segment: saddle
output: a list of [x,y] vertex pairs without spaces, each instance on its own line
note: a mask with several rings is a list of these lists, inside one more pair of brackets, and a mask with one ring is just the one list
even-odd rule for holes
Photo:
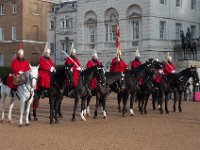
[[13,75],[13,84],[18,86],[19,85],[26,84],[27,83],[27,79],[25,75],[21,74],[23,75],[15,75],[17,76]]

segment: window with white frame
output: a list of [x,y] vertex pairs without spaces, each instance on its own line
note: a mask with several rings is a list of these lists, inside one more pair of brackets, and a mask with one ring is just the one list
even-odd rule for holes
[[1,28],[0,26],[0,41],[4,41],[4,28]]
[[0,53],[0,66],[4,66],[4,54],[2,53]]
[[17,56],[17,53],[15,52],[11,53],[11,57],[13,61]]
[[176,40],[180,40],[180,33],[182,29],[182,24],[178,23],[176,23]]
[[17,14],[17,3],[15,1],[13,4],[13,8],[12,6],[13,10],[13,14]]
[[160,0],[160,4],[166,5],[164,4],[166,4],[166,0]]
[[54,54],[54,43],[50,43],[50,46],[51,54]]
[[12,26],[12,40],[16,40],[17,38],[17,34],[15,33],[17,33],[16,29],[17,31],[16,26]]
[[54,30],[54,21],[50,21],[49,29],[52,30]]
[[115,24],[111,25],[113,24],[106,24],[106,41],[113,42],[111,41],[116,41],[117,33],[117,25]]
[[64,29],[65,27],[65,21],[63,20],[61,20],[61,29]]
[[73,19],[71,17],[70,19],[66,19],[65,24],[65,28],[69,29],[73,29]]
[[164,21],[160,21],[160,39],[166,39],[166,22]]
[[196,27],[197,26],[193,25],[191,27],[191,35],[192,39],[196,38]]
[[5,13],[5,9],[3,4],[0,4],[0,15],[4,15]]
[[176,0],[176,7],[182,7],[182,0]]
[[196,0],[191,0],[191,8],[192,10],[196,10]]
[[65,42],[63,41],[61,41],[61,51],[65,51]]
[[88,27],[89,32],[88,30],[89,36],[89,43],[95,43],[96,41],[96,26],[95,25],[91,25],[89,26]]
[[133,21],[131,22],[132,30],[132,40],[136,40],[139,39],[139,29],[140,31],[139,26],[139,21]]

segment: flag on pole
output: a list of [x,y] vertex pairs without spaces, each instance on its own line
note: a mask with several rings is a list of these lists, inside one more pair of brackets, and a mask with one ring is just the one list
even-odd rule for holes
[[117,54],[121,53],[120,52],[120,26],[118,22],[117,27],[117,35],[116,42]]

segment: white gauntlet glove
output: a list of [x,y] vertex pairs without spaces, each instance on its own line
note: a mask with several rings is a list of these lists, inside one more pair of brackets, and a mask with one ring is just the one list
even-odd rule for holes
[[50,70],[50,72],[56,72],[56,71],[55,67],[51,67]]
[[25,72],[21,71],[18,71],[20,72],[17,74],[21,75]]
[[172,73],[175,73],[177,71],[173,70]]
[[77,70],[81,72],[82,71],[84,70],[80,67],[77,67]]

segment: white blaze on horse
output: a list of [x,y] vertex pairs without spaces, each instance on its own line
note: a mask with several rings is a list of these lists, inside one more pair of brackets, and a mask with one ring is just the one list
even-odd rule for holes
[[[23,124],[23,115],[25,108],[25,102],[27,102],[26,109],[26,125],[29,125],[29,117],[30,107],[33,101],[34,91],[36,87],[38,78],[38,70],[39,66],[35,67],[30,66],[30,71],[29,71],[24,74],[27,80],[27,82],[18,86],[17,90],[17,94],[20,100],[20,113],[19,126],[20,128]],[[10,95],[11,93],[11,89],[6,85],[2,84],[1,91],[2,98],[1,100],[2,118],[2,122],[5,122],[5,113],[4,115],[5,103],[6,97]],[[9,106],[8,117],[8,121],[10,122],[12,121],[11,114],[12,116],[12,111],[14,104],[14,99],[15,98],[11,97],[10,105]]]

